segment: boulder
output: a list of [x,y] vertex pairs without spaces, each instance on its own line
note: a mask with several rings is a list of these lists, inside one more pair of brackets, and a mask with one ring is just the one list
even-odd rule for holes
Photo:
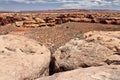
[[54,72],[66,71],[75,69],[80,67],[84,67],[97,66],[113,64],[120,64],[119,62],[120,58],[120,34],[119,30],[118,32],[110,32],[96,31],[92,31],[94,32],[89,32],[84,34],[83,37],[83,39],[78,38],[74,39],[73,39],[67,43],[63,46],[62,46],[56,51],[55,52],[52,56],[53,58],[53,65],[56,65],[53,67],[55,67],[53,71]]
[[49,69],[50,55],[50,51],[43,45],[34,40],[23,37],[22,36],[12,35],[8,34],[10,35],[1,35],[0,38],[0,80],[29,80],[37,78],[41,76],[44,76],[49,74]]
[[15,22],[15,25],[18,27],[23,27],[23,23],[25,22],[22,21],[18,21],[20,22]]
[[34,20],[39,23],[45,23],[45,21],[43,19],[39,18],[35,18]]
[[119,77],[120,73],[120,66],[102,66],[100,67],[96,67],[84,68],[80,68],[75,70],[59,73],[58,73],[48,77],[43,77],[35,80],[120,80],[120,75]]
[[65,44],[67,45],[61,47],[53,54],[53,58],[55,61],[55,70],[53,71],[57,72],[70,70],[75,69],[80,67],[84,67],[97,66],[105,65],[108,64],[104,62],[108,59],[108,57],[112,55],[112,51],[106,47],[101,45],[98,43],[88,42],[83,40],[75,39],[74,39],[69,42]]

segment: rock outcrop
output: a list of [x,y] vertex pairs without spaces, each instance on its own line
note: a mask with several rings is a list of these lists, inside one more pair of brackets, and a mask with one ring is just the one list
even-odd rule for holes
[[80,67],[87,68],[85,67],[98,66],[114,64],[118,64],[116,65],[120,64],[119,62],[120,58],[120,38],[120,34],[119,30],[118,32],[101,32],[103,31],[99,32],[95,31],[96,32],[90,32],[86,33],[83,35],[83,39],[79,39],[79,38],[71,40],[71,41],[67,43],[63,46],[58,49],[53,55],[54,62],[55,68],[54,72],[66,71],[75,69]]
[[117,52],[117,49],[116,48],[120,49],[120,32],[118,31],[111,31],[107,32],[101,31],[94,31],[92,32],[92,31],[84,34],[84,35],[86,39],[85,40],[89,42],[99,43],[100,44],[108,48],[114,52]]
[[46,23],[43,19],[35,17],[35,18],[28,17],[24,17],[25,20],[23,21],[15,22],[15,25],[18,27],[23,27],[30,28],[33,27],[31,28],[39,27],[46,26]]
[[119,22],[120,18],[112,17],[106,17],[104,18],[103,16],[99,16],[94,14],[64,14],[62,15],[61,15],[57,17],[59,19],[56,19],[56,24],[60,24],[65,23],[70,21],[71,22],[83,22],[96,23],[110,24],[119,24],[120,20]]
[[41,76],[44,76],[49,74],[49,69],[50,55],[50,51],[43,45],[31,39],[26,38],[21,36],[13,35],[1,35],[0,38],[0,80],[29,80],[37,78]]
[[11,23],[15,23],[16,21],[20,21],[23,20],[17,17],[12,15],[13,16],[9,15],[4,16],[6,15],[0,15],[0,25],[5,25]]
[[[118,14],[114,14],[110,13],[112,14],[98,13],[61,13],[58,15],[54,16],[50,16],[46,14],[32,13],[30,14],[29,12],[28,14],[26,13],[22,14],[18,13],[15,14],[13,13],[9,14],[6,14],[0,15],[0,25],[5,25],[11,23],[15,23],[17,27],[24,27],[30,28],[31,26],[32,28],[39,27],[44,27],[46,26],[51,27],[56,25],[65,23],[70,22],[83,22],[96,23],[109,24],[113,24],[120,25],[120,16]],[[23,23],[22,26],[21,26],[21,23],[22,23]],[[20,24],[20,22],[17,22],[20,21],[21,21],[21,22]],[[29,24],[28,22],[29,20]]]
[[120,75],[119,77],[120,73],[120,66],[104,66],[100,67],[97,67],[83,68],[78,69],[70,71],[59,73],[53,75],[49,77],[45,77],[37,79],[35,80],[120,80]]

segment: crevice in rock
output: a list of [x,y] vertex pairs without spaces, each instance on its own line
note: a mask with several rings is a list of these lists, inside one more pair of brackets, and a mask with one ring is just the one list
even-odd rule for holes
[[[73,70],[75,69],[68,67],[64,66],[60,66],[57,70],[56,68],[55,61],[56,61],[54,57],[52,56],[51,55],[51,59],[49,67],[49,75],[52,75],[59,72],[63,72]],[[79,67],[84,68],[85,68],[92,67],[86,64],[83,64]]]
[[55,72],[55,58],[51,56],[51,59],[49,67],[49,75],[53,75]]
[[120,55],[120,52],[115,52],[117,53],[113,53],[116,55]]
[[15,52],[17,50],[12,48],[6,47],[4,48],[8,50],[8,51],[12,51]]
[[108,59],[104,62],[108,64],[108,65],[112,65],[110,64],[115,65],[120,65],[120,60],[110,60]]
[[84,64],[81,65],[82,68],[85,68],[92,67],[88,65],[84,63]]

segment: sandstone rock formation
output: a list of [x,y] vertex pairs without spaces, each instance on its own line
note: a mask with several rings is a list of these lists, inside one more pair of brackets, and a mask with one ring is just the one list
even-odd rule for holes
[[42,19],[37,17],[33,19],[38,23],[44,23],[46,22]]
[[50,51],[43,45],[31,39],[26,38],[21,36],[9,35],[1,35],[0,38],[0,80],[29,80],[37,78],[41,76],[44,76],[49,74],[49,69],[50,55]]
[[[101,16],[97,14],[79,14],[75,13],[77,14],[64,14],[57,17],[58,19],[59,17],[59,22],[61,18],[62,22],[62,23],[69,22],[67,21],[74,22],[90,22],[97,23],[110,24],[120,24],[120,18],[119,17],[115,18],[117,17],[106,17],[109,15],[104,15],[102,14]],[[59,24],[58,20],[57,18],[57,21]]]
[[59,73],[58,73],[48,77],[45,77],[37,79],[35,80],[120,80],[120,75],[119,77],[120,73],[120,66],[104,66],[100,67],[96,67],[84,68],[80,68],[75,70]]
[[17,22],[19,21],[15,22],[15,26],[19,27],[23,27],[23,23],[25,22],[21,21]]
[[[46,14],[32,13],[26,13],[22,14],[18,13],[9,13],[11,14],[6,14],[0,15],[0,25],[5,25],[11,23],[15,23],[16,25],[18,27],[29,27],[27,28],[34,27],[38,27],[49,26],[51,27],[57,25],[55,24],[60,24],[70,22],[83,22],[96,23],[109,24],[113,24],[120,25],[120,16],[119,14],[115,14],[111,13],[111,14],[106,13],[108,14],[102,13],[61,13],[58,15],[54,16],[50,16]],[[24,22],[23,25],[21,26],[20,24],[22,24],[22,22]],[[20,22],[19,22],[16,21],[21,21],[21,23]],[[30,23],[27,22],[30,21]],[[18,22],[17,23],[16,23],[14,22]]]
[[39,27],[46,26],[46,22],[42,19],[40,18],[32,18],[32,19],[28,17],[26,18],[29,18],[24,20],[24,21],[15,22],[15,25],[18,27],[25,27],[30,28],[33,27],[31,28]]
[[94,31],[92,32],[92,31],[84,34],[84,35],[86,39],[85,40],[89,42],[99,43],[100,44],[108,48],[114,52],[117,52],[116,48],[120,49],[120,31],[111,31],[107,32],[101,31]]
[[21,19],[17,17],[13,16],[5,15],[7,16],[3,15],[0,15],[0,25],[5,25],[11,23],[15,23],[16,21],[20,21]]
[[39,24],[34,20],[30,20],[32,21],[24,21],[23,26],[24,27],[28,27],[26,28],[34,27],[32,28],[36,27],[39,27]]
[[84,67],[97,66],[113,64],[120,64],[119,62],[120,58],[120,34],[119,30],[118,32],[101,32],[97,31],[95,32],[89,32],[84,34],[84,39],[74,39],[69,42],[64,46],[60,47],[53,55],[54,62],[55,68],[54,72],[65,71],[75,69],[81,67],[86,68]]
[[47,24],[47,26],[55,26],[55,22],[56,22],[54,18],[48,17],[46,17],[45,21]]
[[112,55],[112,51],[108,49],[108,48],[96,43],[91,42],[87,42],[83,40],[79,40],[75,39],[77,40],[72,40],[64,46],[60,47],[53,55],[54,59],[55,57],[55,62],[56,70],[54,71],[65,71],[75,69],[80,67],[84,67],[97,66],[104,65],[107,63],[103,62],[109,58],[107,57]]

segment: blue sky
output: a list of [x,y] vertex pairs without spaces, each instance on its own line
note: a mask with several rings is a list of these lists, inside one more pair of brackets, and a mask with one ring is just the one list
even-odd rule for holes
[[32,10],[47,10],[62,9],[105,9],[116,10],[120,10],[120,0],[0,0],[0,10],[6,11],[10,10],[8,11],[17,11]]

